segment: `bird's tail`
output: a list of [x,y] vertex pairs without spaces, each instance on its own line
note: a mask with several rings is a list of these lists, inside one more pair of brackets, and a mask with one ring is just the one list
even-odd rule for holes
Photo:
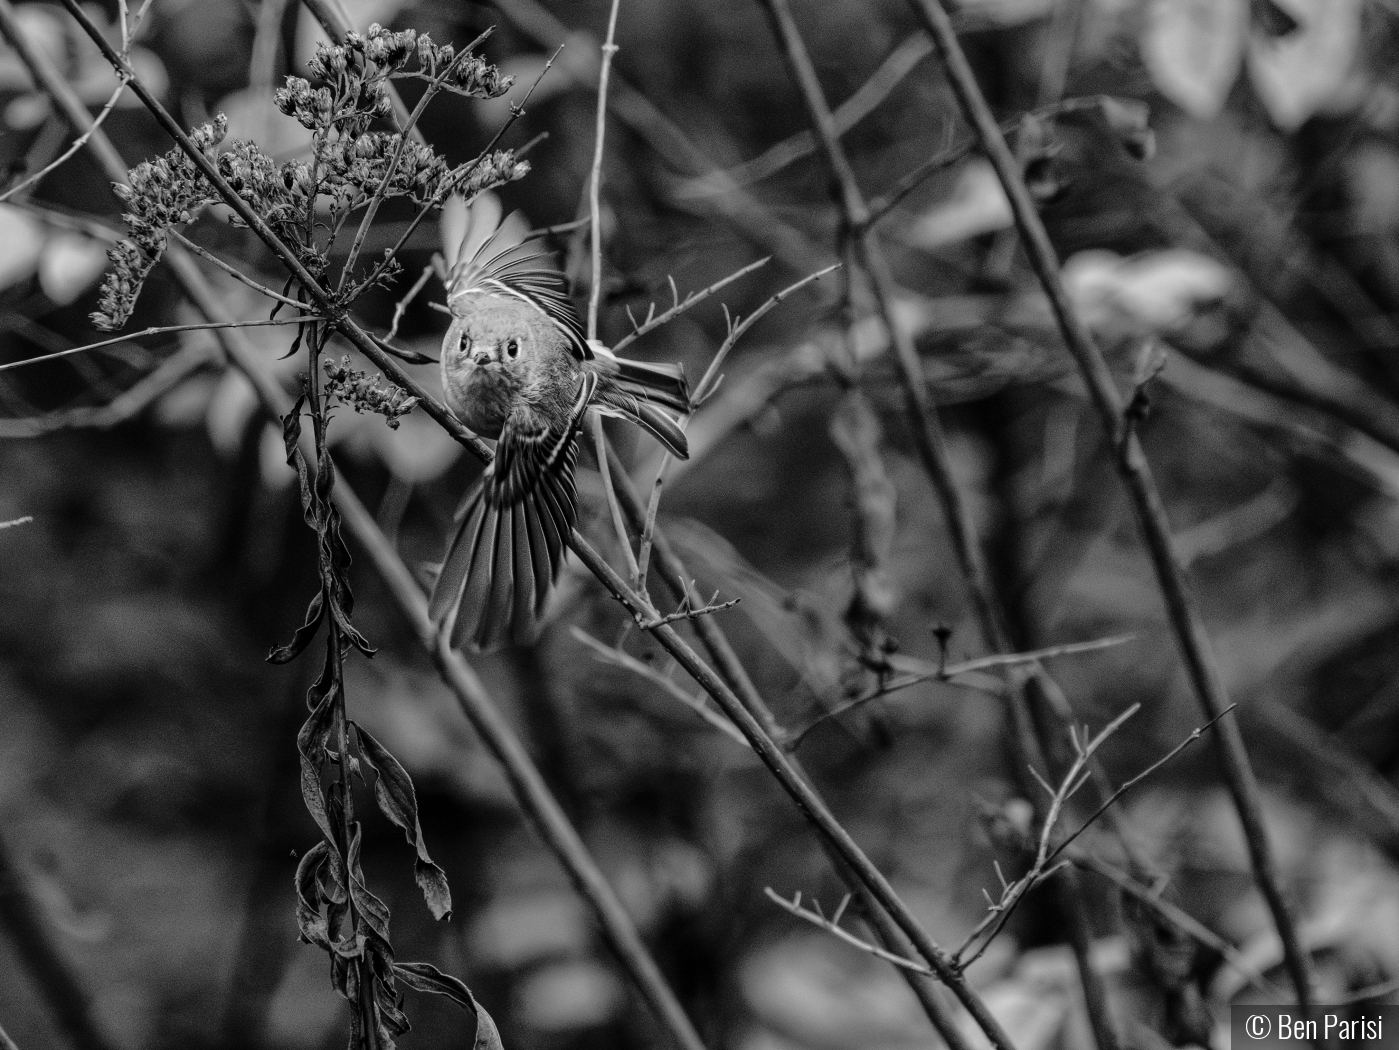
[[486,476],[467,492],[456,517],[456,529],[429,602],[429,613],[435,624],[451,616],[448,628],[453,648],[468,644],[477,651],[497,650],[512,639],[524,645],[534,639],[540,618],[577,517],[571,470],[557,474],[545,474],[535,489],[513,504],[495,505],[488,496]]
[[650,434],[678,459],[689,459],[688,439],[684,431],[675,419],[646,396],[639,396],[629,391],[625,384],[616,381],[601,386],[593,404],[604,414],[619,416],[639,426]]
[[688,383],[681,365],[652,363],[614,357],[619,370],[615,378],[620,387],[637,396],[656,402],[681,413],[688,413],[691,409]]

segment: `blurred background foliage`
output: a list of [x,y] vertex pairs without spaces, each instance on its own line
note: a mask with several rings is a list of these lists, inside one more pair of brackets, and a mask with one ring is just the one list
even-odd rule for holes
[[[1266,791],[1273,843],[1327,997],[1399,976],[1399,591],[1399,4],[1379,0],[964,0],[955,21],[991,102],[1003,119],[1087,95],[1125,100],[1022,121],[1015,137],[1076,300],[1147,413],[1141,427]],[[334,1047],[345,1028],[320,952],[296,943],[291,873],[315,834],[298,798],[294,740],[310,666],[268,667],[265,652],[290,634],[314,585],[314,550],[276,434],[205,333],[115,345],[0,379],[0,518],[34,518],[0,533],[0,829],[117,1047]],[[638,676],[598,661],[573,626],[671,672],[590,579],[570,567],[538,646],[473,662],[516,723],[713,1047],[833,1050],[934,1046],[914,999],[890,968],[796,922],[765,899],[764,887],[837,901],[841,891],[805,826],[751,755]],[[1109,771],[1124,780],[1181,740],[1199,720],[1104,439],[1010,228],[1010,212],[989,167],[973,155],[934,173],[882,220],[902,299],[1022,648],[1131,633],[1130,643],[1051,665],[1081,721],[1098,728],[1135,701],[1144,708],[1105,748]],[[604,177],[604,336],[615,341],[647,310],[769,254],[772,261],[634,347],[700,375],[736,315],[837,256],[827,177],[759,5],[738,0],[624,0]],[[745,599],[721,618],[782,722],[798,726],[863,682],[850,629],[852,487],[831,364],[844,348],[839,273],[807,288],[764,318],[733,354],[723,384],[690,425],[695,457],[669,476],[661,516],[707,593]],[[405,873],[397,830],[371,818],[363,862],[393,908],[396,948],[461,974],[500,1023],[508,1047],[657,1046],[654,1026],[372,573],[359,569],[357,622],[381,652],[349,665],[352,712],[410,767],[422,796],[426,837],[456,891],[457,917],[433,925]],[[836,810],[943,944],[959,944],[996,891],[994,818],[1015,810],[997,697],[968,686],[926,683],[819,726],[800,753]],[[356,0],[350,15],[462,44],[494,24],[484,55],[527,83],[566,42],[512,141],[547,133],[502,202],[539,227],[584,215],[603,2]],[[851,120],[845,139],[868,194],[968,138],[945,80],[903,2],[832,0],[796,5],[827,94]],[[300,128],[269,107],[270,87],[311,55],[320,30],[296,2],[157,0],[133,54],[139,71],[187,126],[226,112],[231,132],[288,157],[304,146]],[[118,205],[82,152],[0,210],[0,354],[7,361],[86,342],[106,248],[75,215],[116,220]],[[983,654],[935,500],[918,465],[878,323],[858,318],[851,344],[881,425],[878,501],[895,525],[878,581],[885,627],[906,652],[937,659],[941,624],[953,659]],[[1132,839],[1164,875],[1160,890],[1271,974],[1281,959],[1208,743],[1188,752],[1125,802]],[[1246,989],[1215,952],[1165,944],[1146,915],[1091,879],[1097,949],[1129,1046],[1200,1042]],[[344,410],[330,429],[351,481],[425,581],[474,465],[419,412],[395,430]],[[971,974],[1023,1050],[1091,1046],[1062,918],[1049,894],[1035,894]],[[13,181],[55,158],[72,139],[10,52],[0,54],[0,159]],[[95,111],[116,87],[111,72],[55,5],[24,3],[23,26]],[[66,1045],[6,936],[0,936],[0,1021],[24,1050]],[[509,105],[446,99],[426,111],[422,130],[455,164],[484,147]],[[130,164],[168,147],[128,93],[105,125]],[[281,285],[261,247],[211,210],[190,232]],[[401,343],[432,354],[445,326],[435,280],[402,320]],[[422,1001],[404,1047],[464,1046],[450,1009]],[[158,272],[131,328],[193,319]],[[282,329],[252,328],[265,368],[294,388]],[[408,242],[405,287],[443,241],[430,222]],[[595,474],[583,473],[585,530],[610,542]],[[617,432],[640,483],[655,476],[655,449]],[[214,274],[229,307],[249,319],[266,310],[247,290]],[[385,206],[370,252],[391,246],[410,213]],[[362,304],[368,322],[387,328],[395,299],[382,293]],[[570,277],[587,279],[581,239],[559,241]],[[695,166],[676,130],[727,181]]]

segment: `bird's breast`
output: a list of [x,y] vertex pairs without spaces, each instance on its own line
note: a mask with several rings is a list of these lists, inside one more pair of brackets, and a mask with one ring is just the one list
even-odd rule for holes
[[517,382],[513,376],[500,369],[482,367],[466,372],[448,375],[446,387],[448,403],[462,423],[478,435],[494,439],[498,437],[515,401]]

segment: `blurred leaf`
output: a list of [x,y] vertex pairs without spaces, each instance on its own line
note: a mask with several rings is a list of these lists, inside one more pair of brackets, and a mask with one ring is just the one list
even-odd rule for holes
[[80,234],[61,232],[53,236],[43,250],[38,263],[39,284],[45,295],[57,305],[69,305],[101,277],[107,263],[106,249],[100,242]]
[[1248,0],[1152,0],[1147,13],[1141,44],[1144,61],[1159,92],[1198,119],[1213,119],[1220,111],[1240,71],[1249,20]]
[[1181,330],[1206,306],[1223,300],[1236,285],[1231,269],[1206,255],[1183,249],[1148,252],[1126,259],[1106,250],[1082,251],[1065,262],[1063,273],[1064,283],[1090,326],[1116,336],[1170,333]]
[[998,179],[989,162],[980,157],[968,162],[962,169],[948,197],[929,208],[905,227],[894,228],[891,232],[909,245],[927,250],[935,249],[983,234],[1010,228],[1013,219],[1009,204]]
[[0,203],[0,244],[5,248],[0,253],[0,291],[32,276],[35,271],[46,241],[45,230],[38,220],[18,207]]
[[962,0],[956,5],[958,16],[987,21],[1004,26],[1016,25],[1046,16],[1055,7],[1055,0]]
[[1256,34],[1248,48],[1248,71],[1254,88],[1273,121],[1282,131],[1294,131],[1319,111],[1331,107],[1346,107],[1360,103],[1365,89],[1352,75],[1359,45],[1363,0],[1278,0],[1300,23],[1299,30],[1279,39]]
[[594,959],[578,959],[551,963],[532,972],[523,982],[518,992],[520,1016],[532,1028],[539,1032],[560,1033],[602,1026],[618,1016],[627,1001],[624,991],[615,975]]

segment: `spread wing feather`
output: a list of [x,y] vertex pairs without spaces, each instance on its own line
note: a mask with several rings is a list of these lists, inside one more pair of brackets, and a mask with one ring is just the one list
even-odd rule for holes
[[456,614],[449,627],[453,646],[468,644],[481,652],[499,648],[512,638],[522,642],[532,639],[551,586],[561,566],[577,515],[577,495],[573,477],[578,453],[577,433],[597,384],[597,376],[585,372],[574,404],[565,419],[549,427],[529,406],[518,407],[507,420],[497,447],[495,460],[465,498],[457,517],[457,528],[430,601],[429,614],[439,623]]

